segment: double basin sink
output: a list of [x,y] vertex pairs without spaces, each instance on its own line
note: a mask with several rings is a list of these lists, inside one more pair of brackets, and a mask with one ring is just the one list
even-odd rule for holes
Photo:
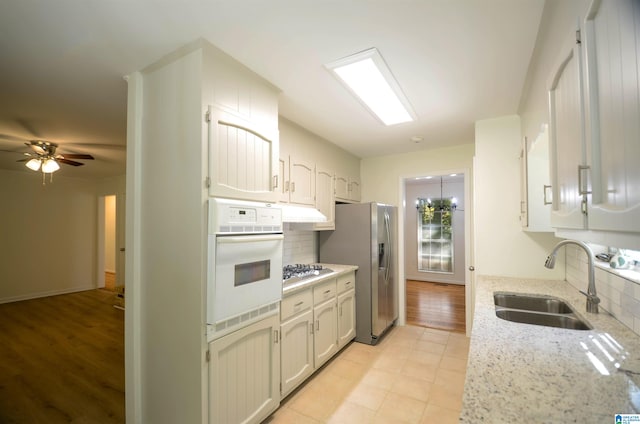
[[506,292],[494,292],[494,299],[496,316],[502,319],[515,322],[576,330],[590,330],[594,328],[591,325],[579,316],[575,310],[565,301],[559,298],[545,295],[537,295]]

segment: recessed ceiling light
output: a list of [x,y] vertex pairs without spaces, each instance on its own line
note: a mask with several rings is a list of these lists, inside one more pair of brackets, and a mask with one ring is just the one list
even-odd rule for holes
[[458,176],[456,175],[458,174],[454,173],[449,175],[452,177]]
[[376,48],[372,48],[362,52],[346,57],[325,65],[327,69],[331,70],[348,89],[385,125],[392,125],[415,120],[415,114],[394,77]]
[[412,141],[417,144],[418,143],[422,143],[420,142],[424,141],[424,137],[415,135],[417,136],[411,136],[411,141]]

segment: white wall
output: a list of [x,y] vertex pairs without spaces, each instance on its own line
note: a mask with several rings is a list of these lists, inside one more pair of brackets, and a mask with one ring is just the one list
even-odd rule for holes
[[95,181],[65,177],[59,172],[53,175],[53,181],[42,186],[42,173],[0,170],[0,195],[3,200],[0,209],[0,303],[64,293],[95,288],[97,206]]
[[521,135],[520,118],[515,115],[476,122],[476,152],[474,185],[475,207],[474,211],[475,235],[475,266],[477,275],[494,275],[530,278],[552,278],[563,279],[564,269],[547,270],[543,265],[545,258],[558,240],[550,234],[527,233],[522,231],[519,219],[520,191],[519,151]]
[[332,167],[334,171],[358,169],[360,165],[360,160],[359,158],[311,132],[282,117],[279,117],[280,147],[281,154],[292,154],[301,159],[321,164],[328,168]]
[[127,291],[127,311],[133,309],[127,320],[127,342],[137,347],[127,352],[127,421],[136,422],[170,423],[181,422],[203,422],[204,315],[205,247],[206,236],[203,173],[204,152],[202,134],[206,134],[201,92],[203,53],[201,49],[193,48],[175,54],[142,72],[142,82],[135,74],[129,97],[144,115],[128,116],[129,125],[141,124],[141,128],[129,128],[141,137],[128,137],[128,180],[127,191],[130,195],[128,211],[128,229],[137,240],[132,246],[127,237],[128,258],[127,278],[134,287]]
[[422,176],[430,174],[444,174],[448,171],[455,170],[472,169],[474,148],[472,143],[448,148],[430,149],[402,154],[382,156],[361,159],[362,202],[375,201],[401,206],[398,201],[401,197],[402,178]]

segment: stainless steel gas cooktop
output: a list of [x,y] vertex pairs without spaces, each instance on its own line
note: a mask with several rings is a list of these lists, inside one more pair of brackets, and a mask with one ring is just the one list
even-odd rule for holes
[[284,283],[291,283],[304,280],[308,278],[312,278],[316,276],[333,272],[333,270],[326,268],[321,265],[315,264],[296,264],[294,265],[287,265],[283,267],[283,279]]

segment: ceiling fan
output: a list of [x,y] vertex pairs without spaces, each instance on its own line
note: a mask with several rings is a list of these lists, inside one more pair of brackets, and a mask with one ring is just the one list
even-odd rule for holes
[[67,153],[63,154],[56,153],[58,146],[56,143],[40,140],[33,140],[24,144],[33,150],[23,154],[28,157],[17,161],[26,162],[26,166],[33,171],[42,171],[43,174],[52,173],[60,169],[59,163],[74,166],[81,166],[85,164],[71,159],[93,160],[94,156],[87,154],[71,154]]

